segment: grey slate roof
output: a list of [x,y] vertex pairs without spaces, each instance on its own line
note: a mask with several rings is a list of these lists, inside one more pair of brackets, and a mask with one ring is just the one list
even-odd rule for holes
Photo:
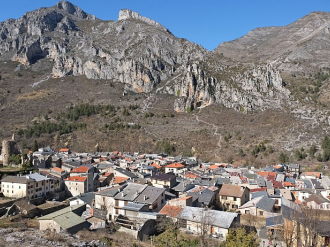
[[146,206],[148,209],[148,206],[144,204],[136,203],[132,202],[128,202],[122,209],[126,210],[139,212],[140,211],[144,211],[142,210],[146,209]]
[[135,178],[138,176],[133,173],[121,168],[116,168],[115,171],[120,173],[130,178]]
[[114,197],[116,200],[133,201],[137,198],[140,193],[146,189],[147,185],[142,185],[134,183],[128,183],[126,187],[119,193]]
[[330,189],[330,181],[329,177],[325,176],[323,176],[322,181],[321,179],[323,187],[327,189]]
[[256,207],[268,212],[271,212],[275,203],[275,200],[268,198],[268,196],[263,196],[260,201],[256,204]]
[[81,196],[76,196],[76,198],[78,198],[86,203],[86,204],[91,205],[92,205],[92,202],[95,198],[95,193],[93,192],[88,192],[90,193],[86,193],[79,195]]
[[177,217],[177,218],[195,222],[204,223],[222,228],[229,229],[232,224],[234,220],[238,215],[237,213],[233,213],[221,211],[204,209],[205,208],[191,207],[187,206],[182,209],[182,210]]
[[171,189],[178,192],[184,192],[189,190],[195,187],[195,185],[193,184],[182,182],[179,183]]
[[307,189],[308,188],[313,188],[313,186],[310,180],[304,179],[303,181],[305,184]]
[[199,193],[200,192],[190,192],[186,195],[189,196],[193,196],[193,201],[197,200],[198,205],[204,205],[209,206],[212,201],[212,200],[214,197],[215,193],[212,191],[208,189],[204,189],[204,190]]
[[151,179],[154,179],[166,181],[171,181],[171,180],[176,178],[176,176],[175,175],[170,173],[165,173],[167,174],[160,174],[151,176]]
[[320,182],[321,181],[319,181],[316,179],[312,179],[310,180],[313,185],[315,189],[324,189],[324,188]]
[[251,193],[251,199],[253,199],[264,195],[268,195],[267,192],[268,191],[257,191],[259,192],[255,192]]
[[266,180],[262,177],[258,178],[256,180],[258,186],[261,187],[266,187]]
[[98,192],[96,193],[103,196],[113,197],[119,193],[119,192],[123,190],[123,188],[127,185],[120,185],[122,186],[118,186],[105,189]]
[[284,224],[284,221],[282,215],[277,215],[279,216],[267,217],[266,220],[266,227],[275,226]]
[[154,203],[157,199],[157,198],[161,196],[162,193],[165,193],[166,188],[159,188],[155,187],[149,186],[143,190],[140,194],[134,201],[134,202],[144,204],[150,204]]
[[29,182],[33,182],[33,180],[32,179],[28,179],[25,175],[25,177],[21,176],[23,177],[12,176],[8,176],[4,178],[0,181],[2,182],[6,182],[15,183],[27,184]]

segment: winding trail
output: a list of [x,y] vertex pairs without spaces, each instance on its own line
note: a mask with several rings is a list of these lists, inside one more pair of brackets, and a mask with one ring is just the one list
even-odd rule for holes
[[[202,123],[210,126],[214,129],[214,131],[213,135],[215,136],[219,136],[219,139],[217,143],[218,148],[220,149],[222,148],[221,143],[222,137],[220,133],[218,133],[218,131],[219,127],[214,124],[209,123],[203,120],[200,120],[198,116],[196,114],[192,114],[194,117],[195,115],[196,120],[198,123]],[[214,152],[214,156],[218,158],[221,158],[215,153]],[[200,109],[202,109],[201,107]]]
[[50,77],[51,76],[46,76],[45,78],[39,81],[32,84],[31,85],[32,88],[40,84],[45,81],[47,81]]

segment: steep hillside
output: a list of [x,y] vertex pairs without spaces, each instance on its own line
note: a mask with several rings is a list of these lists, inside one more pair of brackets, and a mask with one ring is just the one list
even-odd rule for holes
[[[120,10],[118,21],[102,21],[64,0],[53,6],[29,12],[17,20],[10,19],[0,24],[0,116],[2,120],[0,127],[0,138],[7,138],[15,133],[21,147],[30,147],[35,138],[43,145],[51,145],[55,147],[69,146],[77,151],[118,149],[127,151],[160,152],[166,151],[176,154],[196,155],[211,160],[224,161],[234,159],[243,163],[265,164],[269,162],[276,162],[280,152],[294,153],[295,149],[303,147],[307,150],[312,144],[318,144],[328,130],[329,74],[324,66],[328,63],[326,56],[329,31],[326,27],[330,13],[313,13],[286,27],[274,27],[258,29],[239,39],[219,46],[215,51],[211,52],[185,39],[176,38],[165,26],[128,9]],[[307,65],[311,68],[311,75],[303,74]],[[252,151],[259,145],[266,146],[259,152]],[[312,156],[307,163],[316,160]]]

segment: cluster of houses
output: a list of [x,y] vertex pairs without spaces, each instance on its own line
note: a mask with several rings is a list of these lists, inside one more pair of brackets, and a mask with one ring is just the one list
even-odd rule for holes
[[[64,202],[69,206],[44,215],[38,218],[41,230],[51,229],[59,232],[64,230],[73,233],[85,228],[94,229],[107,227],[107,223],[112,222],[120,226],[119,230],[127,232],[140,239],[147,235],[155,234],[155,225],[166,218],[171,219],[183,231],[197,235],[203,234],[208,237],[225,240],[230,228],[234,228],[247,223],[249,218],[254,222],[264,219],[265,225],[257,229],[261,242],[261,246],[268,246],[272,240],[277,244],[288,245],[284,232],[293,232],[290,236],[293,245],[299,245],[303,238],[293,236],[299,224],[309,228],[301,219],[307,217],[293,217],[293,215],[302,215],[305,209],[311,209],[320,212],[330,212],[330,179],[319,172],[302,172],[298,164],[280,164],[259,169],[251,167],[242,168],[226,163],[199,163],[195,157],[171,157],[165,154],[131,154],[118,151],[92,154],[88,153],[73,153],[68,149],[61,149],[57,152],[48,147],[32,153],[30,157],[37,172],[24,175],[4,177],[1,181],[2,194],[6,197],[17,198],[26,198],[29,202],[41,197]],[[307,231],[312,231],[320,246],[330,244],[330,228],[311,228]],[[321,220],[320,224],[330,224],[330,221]],[[282,237],[273,237],[282,230]]]

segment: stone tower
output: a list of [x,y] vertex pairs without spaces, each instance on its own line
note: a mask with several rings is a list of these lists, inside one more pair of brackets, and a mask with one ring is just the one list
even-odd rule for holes
[[16,142],[16,141],[12,139],[13,140],[3,140],[2,145],[2,152],[3,164],[4,166],[8,166],[9,164],[9,160],[10,156],[17,153]]

